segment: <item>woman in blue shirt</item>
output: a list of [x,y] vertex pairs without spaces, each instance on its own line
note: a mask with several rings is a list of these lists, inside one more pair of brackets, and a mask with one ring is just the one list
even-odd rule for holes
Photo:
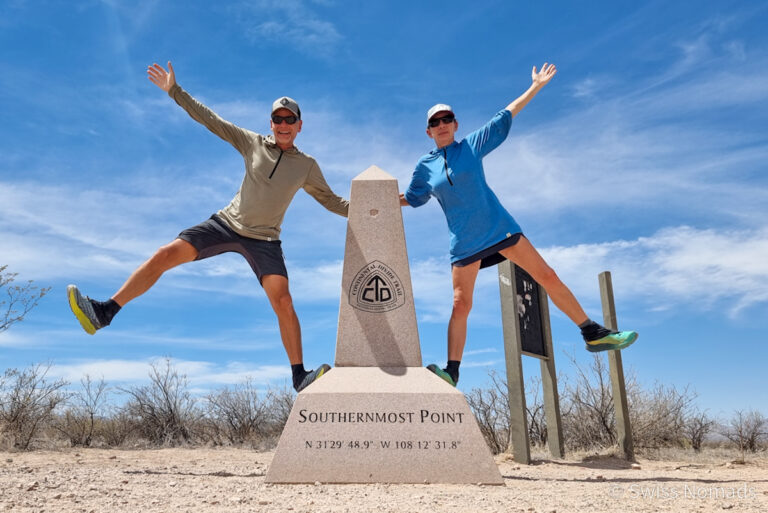
[[433,364],[427,367],[453,386],[458,382],[460,364],[466,339],[468,316],[471,308],[475,279],[480,268],[491,266],[508,259],[528,272],[534,280],[544,287],[553,303],[580,327],[587,349],[592,352],[621,349],[633,343],[638,335],[634,331],[618,332],[609,330],[590,320],[571,292],[528,240],[515,220],[504,208],[485,180],[482,159],[506,139],[513,119],[522,109],[556,73],[555,65],[545,63],[539,73],[534,65],[532,72],[532,84],[528,90],[497,114],[484,126],[460,141],[455,140],[458,123],[451,107],[445,104],[437,104],[428,111],[426,134],[435,141],[436,147],[418,161],[409,187],[401,197],[401,205],[422,206],[434,195],[442,207],[449,227],[454,299],[448,330],[448,365],[444,370]]

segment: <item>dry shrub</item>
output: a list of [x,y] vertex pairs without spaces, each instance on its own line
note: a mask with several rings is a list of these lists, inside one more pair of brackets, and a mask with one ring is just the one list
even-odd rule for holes
[[495,371],[491,371],[489,375],[491,379],[491,388],[483,389],[475,388],[465,397],[477,421],[484,438],[493,454],[497,454],[506,450],[510,446],[511,421],[510,410],[508,400],[508,392],[506,380],[500,377]]
[[604,359],[593,354],[592,364],[586,369],[571,356],[570,357],[576,371],[576,377],[573,382],[565,381],[563,393],[561,397],[561,413],[563,421],[564,440],[565,448],[572,449],[594,450],[615,445],[617,440],[616,433],[614,408],[609,371]]
[[685,428],[687,419],[691,418],[692,410],[692,403],[697,396],[687,387],[679,391],[675,386],[656,384],[651,390],[645,390],[635,386],[628,390],[628,400],[631,426],[634,444],[637,448],[681,447],[685,445],[687,440]]
[[70,397],[68,406],[54,425],[59,432],[63,434],[72,446],[91,446],[106,409],[108,394],[108,388],[103,378],[94,383],[89,375],[85,375],[81,380],[81,389]]
[[104,444],[110,447],[120,447],[130,440],[139,430],[139,426],[136,421],[125,408],[112,408],[110,412],[106,417],[99,419],[96,425],[96,433],[98,438],[102,440]]
[[760,449],[762,442],[768,438],[768,419],[761,413],[755,410],[745,411],[741,410],[737,410],[727,424],[721,425],[719,430],[721,434],[737,446],[741,453],[741,460],[744,461],[745,452],[748,451],[754,453]]
[[152,364],[149,372],[150,384],[121,390],[130,396],[124,410],[131,418],[136,428],[136,433],[151,444],[158,445],[176,445],[192,441],[194,429],[200,418],[195,399],[191,396],[186,375],[180,374],[172,365],[170,359],[166,358],[163,363],[157,362]]
[[22,370],[8,369],[0,379],[0,431],[12,447],[24,450],[29,449],[36,434],[50,423],[53,417],[54,410],[67,399],[67,395],[61,389],[69,384],[63,380],[51,380],[46,377],[50,369],[50,365],[39,364]]
[[6,272],[7,264],[0,267],[0,289],[4,288],[6,293],[4,297],[0,297],[0,333],[8,329],[12,324],[22,321],[28,312],[36,306],[40,300],[50,291],[50,287],[41,289],[32,285],[34,281],[30,280],[21,285],[12,285],[18,273],[12,273]]
[[[511,445],[511,416],[508,398],[508,390],[507,381],[496,372],[490,370],[489,375],[491,380],[490,387],[486,389],[475,388],[466,397],[487,444],[494,455],[506,451]],[[531,444],[535,446],[544,446],[547,441],[547,430],[543,403],[541,393],[541,378],[533,377],[526,386],[526,413],[529,437]]]
[[700,452],[704,442],[707,437],[714,429],[716,425],[715,420],[710,418],[705,411],[692,410],[686,419],[683,428],[683,432],[688,441],[695,452]]
[[231,388],[225,387],[206,396],[206,415],[208,430],[214,443],[244,444],[259,445],[280,435],[290,412],[294,398],[293,392],[286,388],[270,388],[262,396],[251,379],[247,378],[244,382]]

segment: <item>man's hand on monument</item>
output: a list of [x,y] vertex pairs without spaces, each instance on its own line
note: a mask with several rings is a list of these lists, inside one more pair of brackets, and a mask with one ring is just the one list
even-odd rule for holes
[[168,61],[168,65],[169,71],[166,71],[163,67],[156,63],[148,67],[147,71],[149,80],[166,92],[170,90],[172,86],[176,84],[175,73],[170,61]]
[[400,193],[399,196],[400,207],[406,206],[410,206],[410,205],[406,199],[404,193]]

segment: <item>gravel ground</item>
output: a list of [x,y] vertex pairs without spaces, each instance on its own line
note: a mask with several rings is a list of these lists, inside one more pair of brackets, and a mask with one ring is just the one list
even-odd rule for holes
[[451,512],[639,512],[644,511],[699,512],[728,510],[761,513],[768,511],[768,458],[754,459],[745,464],[723,463],[701,463],[640,460],[635,469],[624,461],[608,457],[596,457],[583,460],[537,460],[534,465],[520,465],[503,455],[496,458],[505,486],[449,485],[324,485],[272,485],[264,483],[264,476],[274,453],[240,449],[177,448],[153,450],[110,450],[94,449],[0,453],[0,511],[27,512],[196,512],[380,512],[446,511]]

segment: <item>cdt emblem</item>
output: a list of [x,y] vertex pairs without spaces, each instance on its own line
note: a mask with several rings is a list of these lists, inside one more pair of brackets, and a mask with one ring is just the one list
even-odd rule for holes
[[349,292],[349,302],[351,306],[357,309],[369,312],[378,313],[388,312],[402,306],[405,302],[401,281],[391,268],[379,261],[370,262],[356,274],[352,281]]

